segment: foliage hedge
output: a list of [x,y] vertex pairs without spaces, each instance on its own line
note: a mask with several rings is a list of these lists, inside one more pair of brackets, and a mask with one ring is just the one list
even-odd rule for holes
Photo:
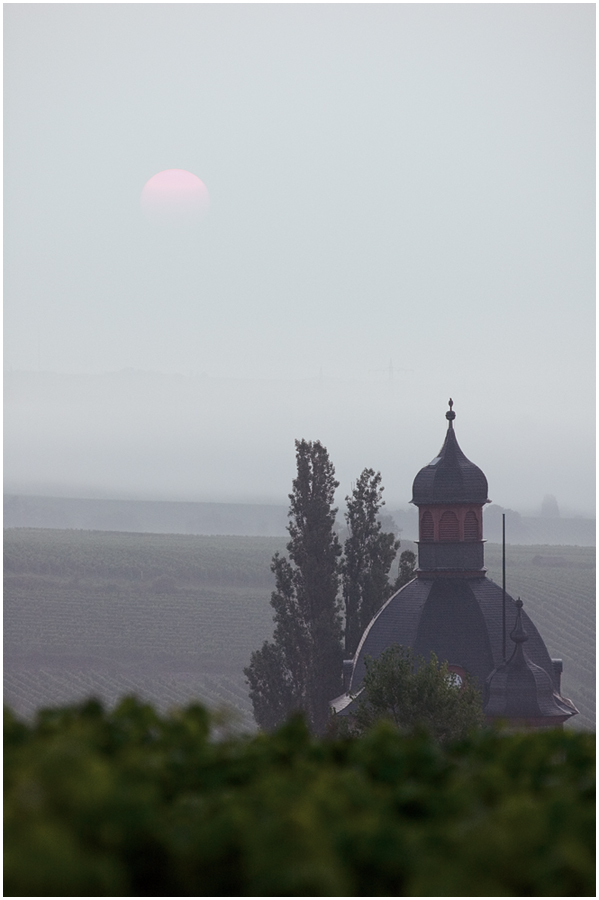
[[30,725],[5,710],[5,896],[594,896],[594,735],[556,731],[511,735],[483,730],[462,741],[442,747],[425,733],[402,734],[384,722],[357,738],[313,738],[300,718],[292,719],[273,734],[213,738],[208,711],[196,704],[162,717],[150,706],[128,697],[110,712],[93,700],[77,706],[41,711]]

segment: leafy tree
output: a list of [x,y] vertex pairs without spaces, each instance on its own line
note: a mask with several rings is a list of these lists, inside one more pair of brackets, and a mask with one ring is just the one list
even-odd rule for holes
[[[291,711],[301,709],[303,702],[302,693],[299,689],[301,680],[294,680],[294,673],[281,646],[275,642],[266,641],[261,649],[252,653],[250,667],[244,670],[251,687],[250,693],[256,721],[262,729],[270,731],[285,721]],[[292,653],[290,664],[295,656]]]
[[346,618],[345,635],[345,654],[352,657],[367,625],[392,593],[392,587],[388,580],[388,574],[399,546],[393,534],[384,532],[379,517],[379,511],[383,504],[380,472],[368,468],[363,470],[351,496],[346,497],[347,505],[346,517],[349,533],[344,545],[345,557],[342,564],[343,594]]
[[410,582],[415,577],[416,563],[416,556],[411,550],[405,550],[400,555],[398,576],[393,588],[393,592],[397,591],[406,584]]
[[332,506],[337,483],[327,450],[321,442],[296,441],[297,474],[290,497],[288,558],[275,554],[271,567],[276,579],[276,588],[271,597],[275,624],[273,642],[266,641],[261,649],[252,654],[249,667],[244,670],[248,681],[256,720],[261,728],[271,729],[282,722],[295,710],[303,710],[311,727],[319,733],[325,730],[329,714],[329,700],[341,691],[342,627],[338,602],[340,542],[334,529],[336,511]]
[[381,719],[389,720],[399,729],[408,730],[423,726],[440,742],[461,738],[484,724],[481,694],[469,679],[459,680],[449,672],[447,662],[440,663],[433,652],[428,662],[422,658],[416,659],[411,648],[392,645],[376,659],[368,659],[358,708],[353,717],[353,725],[360,733]]
[[595,896],[595,734],[554,729],[508,735],[485,728],[463,741],[441,745],[425,733],[403,734],[385,722],[354,739],[325,740],[312,736],[300,718],[293,718],[273,734],[215,737],[209,713],[197,704],[163,714],[136,698],[124,698],[110,711],[96,701],[40,712],[26,723],[5,712],[4,741],[4,896],[13,897],[159,896],[166,897],[244,897]]

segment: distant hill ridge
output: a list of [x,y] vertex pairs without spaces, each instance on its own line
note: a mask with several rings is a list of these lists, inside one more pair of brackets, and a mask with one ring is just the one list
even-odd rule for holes
[[28,527],[136,532],[144,533],[213,534],[280,536],[286,534],[287,508],[281,505],[167,501],[65,498],[4,494],[4,528]]
[[[178,501],[96,499],[50,497],[18,494],[4,494],[4,528],[32,527],[39,528],[210,535],[286,536],[288,506],[283,505]],[[501,513],[506,512],[506,537],[509,544],[534,544],[596,546],[596,521],[589,518],[561,518],[525,517],[514,511],[493,505],[485,512],[484,533],[486,541],[501,542]],[[403,539],[417,540],[417,510],[399,510],[384,508],[384,512],[392,516]]]

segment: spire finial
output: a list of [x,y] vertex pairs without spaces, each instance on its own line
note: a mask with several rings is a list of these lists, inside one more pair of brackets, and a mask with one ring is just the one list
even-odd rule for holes
[[522,610],[523,604],[519,596],[515,604],[517,608],[516,622],[514,628],[510,634],[512,641],[517,644],[521,644],[528,640],[528,636],[522,625]]
[[453,401],[450,397],[449,402],[449,410],[446,414],[446,418],[448,419],[449,423],[449,427],[452,428],[452,424],[454,419],[455,419],[456,415],[453,411]]

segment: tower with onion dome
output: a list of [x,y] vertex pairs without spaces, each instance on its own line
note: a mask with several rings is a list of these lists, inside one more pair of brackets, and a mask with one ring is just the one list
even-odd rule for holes
[[453,424],[456,416],[451,398],[447,414],[448,428],[444,444],[436,457],[418,473],[414,481],[412,502],[419,509],[419,577],[477,577],[484,573],[484,552],[482,534],[482,506],[489,502],[487,480],[482,470],[468,460],[458,445]]
[[541,635],[518,601],[503,593],[502,588],[487,578],[484,565],[483,506],[489,502],[487,479],[480,468],[467,459],[458,444],[454,427],[456,415],[450,398],[447,431],[441,450],[414,478],[412,503],[418,507],[419,527],[417,576],[390,598],[368,625],[353,658],[344,662],[344,693],[330,703],[334,711],[345,716],[354,710],[362,687],[366,657],[376,658],[393,643],[412,648],[416,656],[428,659],[432,651],[458,678],[470,675],[483,693],[483,709],[488,721],[500,720],[516,726],[541,727],[561,725],[578,712],[573,704],[561,695],[562,660],[551,659]]

